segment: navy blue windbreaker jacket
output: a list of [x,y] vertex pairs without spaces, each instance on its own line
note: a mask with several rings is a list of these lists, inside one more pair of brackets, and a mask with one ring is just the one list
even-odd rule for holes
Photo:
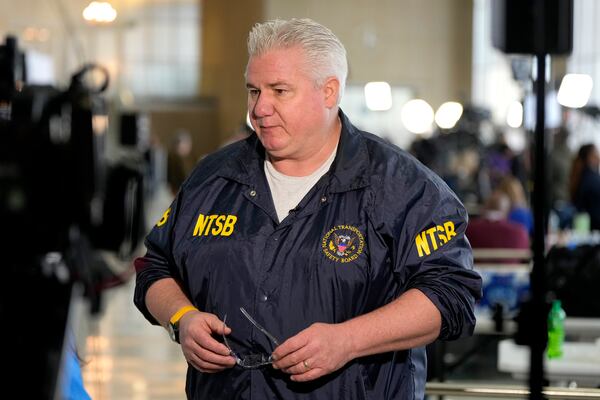
[[[242,306],[265,328],[282,342],[316,322],[339,323],[378,308],[392,301],[411,288],[418,288],[437,306],[442,316],[441,339],[452,339],[472,333],[475,322],[473,310],[475,300],[480,297],[481,283],[479,275],[472,270],[472,252],[465,235],[467,215],[461,203],[441,179],[405,152],[353,127],[340,110],[343,128],[337,154],[329,172],[321,178],[289,216],[279,223],[264,172],[264,149],[255,135],[220,150],[202,160],[182,186],[171,206],[146,238],[147,255],[136,260],[137,276],[134,302],[149,321],[157,323],[146,308],[144,300],[149,285],[162,278],[172,277],[180,281],[193,304],[201,310],[227,319],[227,325],[233,329],[228,341],[237,353],[271,353],[274,345],[238,311]],[[355,359],[336,372],[311,382],[294,383],[283,373],[270,367],[248,370],[237,366],[217,374],[204,374],[189,366],[187,376],[186,392],[189,399],[378,399],[423,399],[426,376],[426,357],[424,347]]]

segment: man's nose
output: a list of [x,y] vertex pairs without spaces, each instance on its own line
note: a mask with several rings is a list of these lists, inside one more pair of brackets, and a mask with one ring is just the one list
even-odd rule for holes
[[273,106],[272,102],[265,93],[260,93],[257,98],[254,104],[253,111],[255,118],[261,118],[269,116],[273,113]]

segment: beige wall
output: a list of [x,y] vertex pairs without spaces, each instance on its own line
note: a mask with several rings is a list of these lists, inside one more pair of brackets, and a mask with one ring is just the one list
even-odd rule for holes
[[[202,6],[202,43],[200,96],[217,99],[217,114],[214,127],[218,141],[223,141],[232,134],[244,120],[246,110],[243,72],[247,61],[246,42],[247,33],[254,23],[276,17],[311,17],[330,27],[341,39],[347,47],[350,64],[349,82],[362,83],[373,80],[385,80],[393,84],[410,86],[420,96],[436,107],[446,100],[453,99],[465,101],[469,99],[471,76],[471,30],[472,0],[210,0],[198,0]],[[23,0],[17,3],[7,0],[0,0],[0,4],[15,10],[10,20],[0,16],[0,31],[25,26],[33,19],[55,25],[58,32],[63,30],[56,7],[44,3],[44,7],[31,7],[37,0]],[[69,0],[64,3],[74,16],[79,14],[86,0]],[[129,7],[142,0],[117,0],[114,6]],[[63,44],[59,50],[68,53]]]
[[472,0],[324,0],[266,0],[266,17],[271,18],[311,17],[332,29],[345,45],[348,52],[350,68],[349,82],[362,83],[375,80],[385,80],[392,84],[411,86],[417,95],[428,101],[434,108],[448,100],[469,100],[471,78]]
[[392,84],[409,86],[435,108],[447,100],[470,101],[471,86],[472,0],[245,0],[205,0],[203,4],[202,80],[200,90],[201,95],[217,97],[219,104],[219,132],[222,139],[227,138],[241,123],[246,110],[243,74],[247,59],[246,46],[247,33],[255,22],[275,18],[310,17],[331,28],[340,38],[347,48],[350,66],[349,83],[363,83],[374,80],[385,80]]
[[256,22],[263,19],[263,0],[244,0],[238,1],[216,0],[202,1],[202,67],[200,89],[200,95],[214,97],[218,100],[218,112],[219,136],[222,141],[233,135],[240,125],[245,122],[246,112],[246,98],[245,81],[243,76],[247,60],[246,38],[249,31]]
[[151,130],[166,150],[172,145],[175,136],[181,130],[189,132],[192,138],[192,149],[191,160],[196,160],[217,148],[220,144],[220,140],[217,127],[218,123],[218,114],[214,102],[209,100],[205,100],[192,104],[167,104],[159,105],[155,104],[143,108],[149,114]]
[[330,27],[340,38],[347,48],[350,67],[349,82],[362,83],[374,80],[385,80],[392,84],[409,86],[435,108],[447,100],[469,101],[471,88],[472,0],[301,0],[205,0],[203,6],[202,79],[200,93],[204,96],[215,96],[219,102],[219,136],[224,139],[234,132],[245,114],[245,96],[243,74],[247,59],[246,46],[247,33],[255,22],[273,18],[310,17]]

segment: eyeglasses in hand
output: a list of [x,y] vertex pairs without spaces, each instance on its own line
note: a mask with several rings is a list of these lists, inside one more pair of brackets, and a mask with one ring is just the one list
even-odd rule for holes
[[[235,358],[237,365],[247,369],[252,369],[271,364],[273,360],[272,358],[272,354],[259,353],[244,355],[242,356],[233,351],[226,338],[224,332],[222,335],[225,346],[229,349],[231,356]],[[245,317],[258,329],[269,338],[276,348],[280,344],[278,340],[257,322],[254,319],[242,306],[240,310]],[[225,314],[223,321],[223,333],[225,330],[227,315]]]

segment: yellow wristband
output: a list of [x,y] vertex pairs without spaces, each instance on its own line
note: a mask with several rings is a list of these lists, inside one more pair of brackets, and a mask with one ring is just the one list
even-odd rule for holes
[[175,324],[187,313],[191,311],[199,311],[196,307],[189,305],[181,308],[171,317],[170,322],[171,324]]

